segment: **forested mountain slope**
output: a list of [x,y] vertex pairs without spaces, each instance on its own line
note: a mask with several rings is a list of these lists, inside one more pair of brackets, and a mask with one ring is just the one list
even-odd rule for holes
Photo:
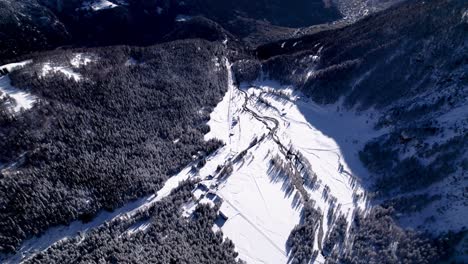
[[[445,261],[466,261],[466,194],[468,163],[468,4],[464,0],[370,1],[302,1],[125,0],[36,0],[18,1],[0,0],[0,63],[0,100],[0,261],[38,263],[186,263],[286,262],[299,263],[437,263]],[[104,219],[95,216],[117,209],[116,214]]]
[[56,16],[50,10],[39,3],[35,0],[16,1],[12,0],[0,0],[0,59],[17,56],[31,51],[45,49],[54,47],[68,40],[70,36],[66,28]]
[[[380,194],[389,194],[396,190],[407,192],[414,191],[441,180],[457,170],[466,162],[466,120],[462,113],[466,113],[467,74],[467,40],[468,24],[465,17],[466,2],[456,1],[429,1],[404,4],[364,19],[346,28],[279,42],[259,47],[257,52],[262,60],[263,70],[273,79],[293,84],[310,96],[314,101],[326,104],[342,100],[344,106],[361,110],[372,108],[379,110],[382,114],[378,127],[391,127],[391,132],[373,143],[369,143],[362,154],[362,158],[378,178],[376,188]],[[443,158],[443,149],[451,153],[448,159]],[[376,154],[376,143],[384,146]],[[453,159],[455,152],[458,159]],[[379,155],[377,159],[372,155]]]
[[[14,251],[23,239],[40,233],[50,226],[67,223],[78,218],[86,220],[102,209],[113,209],[127,201],[158,190],[161,183],[192,160],[192,155],[211,153],[220,142],[205,142],[202,135],[210,129],[205,124],[208,114],[225,90],[225,71],[214,63],[224,52],[220,45],[201,41],[181,41],[145,48],[132,48],[122,47],[86,50],[93,61],[76,68],[70,63],[77,51],[51,53],[33,58],[33,63],[10,74],[13,85],[29,91],[40,98],[33,110],[2,119],[0,134],[1,163],[6,165],[1,170],[0,227],[2,252]],[[44,67],[64,67],[79,74],[80,80],[72,79],[60,70],[44,73]],[[179,144],[172,143],[179,138]]]
[[[54,48],[65,45],[91,46],[124,44],[139,45],[150,45],[163,40],[165,35],[169,33],[178,25],[177,21],[179,17],[189,18],[199,14],[226,26],[241,19],[250,19],[262,21],[268,25],[263,27],[271,28],[277,26],[302,27],[336,20],[342,17],[334,6],[325,4],[322,0],[307,1],[303,0],[296,0],[287,2],[275,0],[233,2],[229,1],[193,0],[188,1],[148,0],[111,1],[103,0],[28,0],[22,1],[0,0],[0,7],[0,46],[0,60],[9,59],[28,52]],[[294,13],[294,16],[287,15]],[[254,32],[262,31],[258,29]]]
[[115,222],[111,224],[92,231],[84,237],[80,237],[55,246],[46,252],[35,256],[25,263],[92,263],[96,262],[115,263],[140,263],[144,262],[165,263],[242,263],[236,259],[237,255],[234,251],[234,245],[229,239],[224,239],[221,233],[213,233],[212,227],[216,218],[216,208],[212,208],[206,205],[198,207],[194,213],[194,221],[186,221],[181,215],[181,206],[191,199],[191,191],[195,185],[191,182],[186,182],[173,191],[171,195],[150,208],[144,213],[139,214],[130,221]]

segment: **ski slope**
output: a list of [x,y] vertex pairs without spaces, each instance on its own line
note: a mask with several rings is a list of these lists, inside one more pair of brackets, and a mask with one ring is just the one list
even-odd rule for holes
[[[243,160],[233,164],[234,172],[218,186],[216,192],[223,200],[220,211],[230,217],[221,229],[225,235],[234,242],[240,258],[250,263],[287,263],[286,242],[290,232],[300,220],[301,206],[295,203],[296,191],[290,194],[285,193],[282,182],[272,179],[270,171],[270,159],[279,152],[278,147],[271,138],[266,137],[248,151]],[[230,160],[239,153],[248,148],[252,141],[268,134],[267,126],[242,109],[245,99],[243,94],[234,87],[231,74],[229,71],[229,88],[224,98],[212,112],[208,124],[212,130],[206,135],[206,139],[215,138],[223,140],[226,144],[199,172],[201,178],[215,174],[216,166]],[[216,180],[205,180],[206,185],[212,185]]]
[[[288,263],[286,242],[291,230],[300,222],[300,213],[302,206],[296,189],[291,193],[286,190],[284,181],[272,177],[270,162],[272,157],[282,153],[278,142],[301,152],[310,163],[318,178],[315,188],[306,188],[307,192],[323,214],[322,226],[323,236],[317,239],[314,248],[320,251],[319,241],[323,241],[332,224],[327,221],[330,206],[334,207],[337,214],[345,215],[350,223],[354,211],[358,208],[364,212],[368,206],[366,196],[359,180],[367,177],[368,173],[359,160],[358,152],[368,140],[379,135],[384,131],[374,131],[373,125],[378,115],[372,111],[358,114],[340,109],[340,104],[325,106],[318,105],[301,96],[289,87],[283,87],[273,82],[262,82],[249,85],[245,84],[240,89],[236,89],[230,73],[229,90],[224,98],[214,110],[208,124],[211,129],[205,139],[216,138],[221,139],[227,144],[218,155],[231,159],[249,146],[249,142],[264,135],[264,139],[248,150],[241,162],[233,164],[233,173],[215,189],[217,194],[224,199],[220,211],[229,218],[221,228],[224,234],[234,242],[241,258],[249,263]],[[209,169],[205,167],[200,172],[200,178],[216,172],[202,171]],[[259,101],[260,97],[268,102],[270,106],[266,106]],[[316,262],[324,262],[320,253]],[[213,180],[208,180],[206,186],[213,185]],[[280,90],[286,97],[277,95]],[[247,96],[245,105],[249,111],[242,107]],[[329,189],[328,195],[324,195],[325,189]],[[262,117],[261,120],[253,116]]]

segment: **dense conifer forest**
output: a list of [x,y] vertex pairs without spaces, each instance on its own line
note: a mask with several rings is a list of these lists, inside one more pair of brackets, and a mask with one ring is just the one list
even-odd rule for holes
[[[216,105],[225,91],[226,76],[224,67],[215,65],[214,60],[223,56],[222,46],[204,41],[181,41],[145,48],[119,47],[87,50],[99,59],[87,66],[79,69],[82,79],[77,82],[57,72],[40,78],[42,64],[41,57],[35,58],[35,63],[10,75],[14,86],[23,87],[40,96],[34,110],[9,118],[3,118],[0,130],[0,161],[4,164],[17,164],[11,169],[1,170],[0,199],[0,241],[2,252],[13,252],[25,238],[42,233],[47,227],[68,223],[75,219],[90,220],[100,210],[111,210],[129,201],[158,190],[166,179],[177,172],[193,160],[193,156],[200,157],[212,153],[222,143],[215,141],[204,142],[203,136],[209,129],[206,123],[210,109]],[[72,52],[52,52],[46,57],[54,63],[66,63],[72,56]],[[136,62],[130,65],[125,63],[130,60]]]

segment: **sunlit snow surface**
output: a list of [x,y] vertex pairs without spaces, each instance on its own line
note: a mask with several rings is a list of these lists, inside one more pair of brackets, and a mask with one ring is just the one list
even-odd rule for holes
[[[13,99],[15,103],[11,106],[12,112],[18,112],[22,109],[26,110],[30,109],[33,105],[37,98],[29,93],[21,90],[11,85],[11,81],[8,75],[3,75],[5,76],[0,76],[0,99],[6,95],[7,95]],[[33,61],[28,60],[23,62],[7,64],[0,67],[0,69],[4,70],[6,69],[9,73],[16,69],[21,68]]]
[[51,63],[45,63],[42,68],[41,77],[46,77],[53,73],[60,73],[64,75],[66,77],[73,80],[77,81],[81,80],[81,75],[75,72],[71,69],[69,67],[52,65]]
[[[274,142],[269,139],[251,149],[242,162],[234,165],[234,172],[224,183],[220,185],[217,192],[224,200],[221,211],[230,217],[222,228],[223,233],[234,242],[237,250],[240,254],[240,258],[250,263],[287,263],[287,257],[285,244],[290,232],[300,220],[300,207],[294,206],[293,199],[294,195],[286,196],[282,189],[282,182],[273,183],[268,174],[268,168],[271,157],[278,152],[278,148]],[[266,126],[241,109],[244,99],[243,95],[233,87],[231,82],[228,91],[222,102],[217,106],[211,115],[210,125],[211,131],[206,135],[206,139],[213,138],[221,139],[227,144],[218,154],[219,162],[208,162],[213,167],[205,166],[199,175],[213,173],[216,166],[243,150],[247,148],[253,139],[268,133]],[[238,119],[237,125],[231,127],[233,119]]]
[[94,61],[93,56],[89,55],[90,54],[76,53],[70,62],[73,67],[78,68],[82,66],[85,66]]
[[95,0],[93,1],[86,1],[83,3],[83,7],[86,8],[90,8],[94,11],[96,11],[118,7],[118,5],[106,0]]
[[[250,95],[262,95],[274,107],[264,107],[252,96],[247,106],[261,115],[275,118],[280,124],[277,133],[283,144],[289,144],[303,153],[310,163],[319,180],[318,188],[306,189],[323,214],[323,230],[325,234],[329,228],[326,221],[330,200],[323,197],[324,186],[330,186],[330,194],[334,197],[341,213],[347,216],[349,223],[355,207],[365,211],[367,206],[364,192],[358,179],[367,178],[367,172],[360,162],[357,155],[365,142],[381,133],[374,130],[373,125],[377,117],[370,111],[359,115],[340,109],[338,105],[320,106],[299,96],[286,87],[281,87],[273,82],[263,82],[241,87]],[[294,201],[295,194],[287,195],[281,183],[273,180],[269,168],[270,159],[280,151],[278,147],[271,137],[267,137],[248,152],[241,163],[234,163],[234,172],[218,189],[217,194],[224,199],[221,210],[230,217],[222,228],[224,234],[233,241],[242,259],[250,263],[286,263],[288,258],[285,244],[292,229],[299,223],[301,206]],[[214,110],[208,123],[211,129],[205,139],[218,138],[226,142],[226,146],[219,152],[218,156],[224,156],[221,160],[234,156],[246,148],[253,139],[269,132],[264,124],[254,118],[242,109],[244,98],[241,92],[234,87],[231,82],[227,93],[222,102]],[[289,101],[267,92],[281,90],[291,95]],[[358,194],[364,197],[355,201],[352,194]],[[322,261],[320,253],[317,262]],[[273,122],[267,126],[273,127]],[[316,241],[315,248],[319,249]],[[343,170],[339,170],[341,163]]]

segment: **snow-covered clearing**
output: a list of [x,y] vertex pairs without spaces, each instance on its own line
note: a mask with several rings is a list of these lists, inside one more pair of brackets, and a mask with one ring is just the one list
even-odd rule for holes
[[83,3],[83,8],[87,9],[91,9],[94,11],[96,11],[118,7],[118,5],[106,0],[95,0],[93,1],[87,1]]
[[71,65],[76,68],[78,68],[82,66],[85,66],[94,61],[94,59],[92,55],[80,53],[76,53],[72,59],[70,61]]
[[[335,206],[335,210],[351,219],[353,211],[357,208],[365,211],[367,206],[364,191],[356,177],[363,178],[367,177],[367,173],[356,155],[365,142],[381,133],[373,130],[373,124],[377,118],[371,111],[357,115],[350,111],[340,110],[339,104],[324,107],[302,99],[289,88],[282,87],[272,82],[265,82],[243,87],[241,91],[233,85],[231,74],[228,92],[211,114],[209,124],[211,131],[206,135],[206,139],[215,138],[223,140],[227,144],[198,172],[201,178],[216,176],[203,182],[223,200],[220,211],[228,218],[221,228],[224,234],[234,242],[241,258],[250,263],[286,263],[288,259],[286,241],[292,229],[299,223],[302,206],[300,195],[297,190],[291,191],[283,179],[278,179],[271,167],[271,159],[277,155],[281,156],[285,145],[301,152],[310,163],[318,178],[318,182],[313,189],[306,188],[307,192],[323,214],[322,228],[324,235],[333,223],[327,222],[329,206]],[[233,171],[230,175],[220,180],[215,166],[232,163]],[[237,155],[247,149],[242,159],[237,159]],[[260,97],[268,102],[269,107],[259,101]],[[251,146],[254,139],[258,139],[258,143]],[[328,195],[324,195],[325,189],[329,189]],[[320,254],[317,261],[322,261]],[[249,99],[245,104],[246,95]],[[320,238],[323,242],[325,235]],[[319,249],[318,243],[314,246]]]
[[[243,150],[247,149],[254,138],[266,137],[249,150],[240,162],[233,162],[233,173],[217,186],[213,184],[213,180],[207,180],[207,186],[215,186],[216,192],[223,200],[221,212],[229,217],[222,227],[223,233],[234,242],[241,258],[250,263],[286,263],[288,259],[285,243],[291,231],[300,219],[301,203],[296,189],[291,194],[286,190],[282,180],[274,178],[270,165],[272,157],[281,153],[280,147],[270,132],[274,133],[282,144],[301,152],[311,165],[318,178],[317,183],[313,189],[306,188],[307,192],[323,214],[322,228],[324,235],[320,238],[322,242],[333,223],[327,221],[330,206],[335,206],[335,211],[347,216],[349,223],[353,212],[357,207],[364,211],[367,207],[366,195],[358,180],[367,177],[368,173],[359,160],[357,153],[368,140],[382,133],[374,130],[373,125],[377,118],[376,114],[371,111],[359,114],[341,109],[340,104],[321,106],[305,99],[288,87],[281,87],[273,82],[266,82],[244,85],[241,91],[235,88],[231,82],[227,94],[215,109],[209,122],[211,132],[205,137],[222,139],[227,145],[217,154],[230,160]],[[245,106],[262,118],[263,122],[243,108],[244,98],[243,92],[250,98]],[[203,172],[210,166],[206,166],[199,172],[202,178],[215,172]],[[259,101],[260,97],[268,102],[269,106]],[[316,261],[323,261],[320,254]],[[276,130],[274,119],[279,123]],[[223,164],[226,160],[221,159],[219,163]],[[318,243],[314,246],[319,249]]]
[[22,109],[26,110],[30,109],[33,105],[37,98],[29,93],[20,90],[12,86],[9,76],[0,76],[0,99],[7,95],[12,98],[14,102],[11,106],[12,112],[18,112]]
[[79,73],[74,72],[73,70],[68,67],[64,66],[61,66],[51,65],[51,63],[45,63],[42,68],[41,77],[46,77],[50,74],[55,73],[60,73],[66,76],[67,78],[72,79],[76,81],[80,81],[82,77]]
[[[229,218],[221,228],[225,235],[234,242],[241,258],[249,263],[287,263],[286,241],[290,232],[300,220],[301,206],[295,202],[296,192],[286,194],[283,188],[283,183],[272,178],[270,171],[270,159],[279,152],[278,147],[271,138],[266,137],[265,139],[250,149],[241,161],[233,163],[233,173],[225,180],[204,180],[207,186],[219,183],[215,193],[222,198],[223,202],[220,211]],[[232,79],[230,78],[229,90],[224,98],[213,111],[209,123],[211,131],[206,135],[206,139],[215,138],[221,139],[227,144],[198,172],[201,178],[211,175],[215,175],[217,165],[223,165],[249,146],[255,138],[259,139],[268,133],[268,129],[264,124],[242,109],[244,101],[244,95],[233,86]]]
[[175,21],[178,22],[184,22],[188,21],[192,19],[192,16],[182,15],[180,14],[176,16]]
[[[13,112],[18,112],[22,109],[27,110],[31,108],[37,99],[36,97],[27,92],[19,90],[19,89],[11,85],[11,81],[8,75],[3,75],[5,76],[0,76],[0,99],[7,95],[13,99],[14,101],[10,106]],[[0,67],[0,69],[4,70],[6,69],[9,73],[28,64],[32,62],[31,60],[23,61],[23,62],[7,64]]]

